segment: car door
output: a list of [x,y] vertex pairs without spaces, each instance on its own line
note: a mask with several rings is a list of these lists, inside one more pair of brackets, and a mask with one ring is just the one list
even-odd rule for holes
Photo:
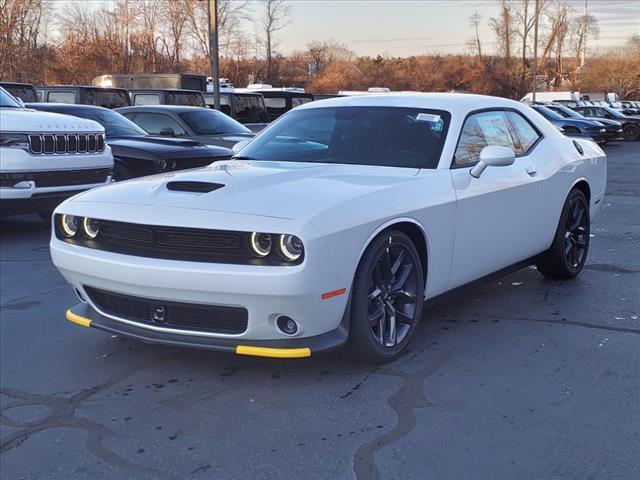
[[[543,193],[543,180],[538,174],[535,157],[532,152],[542,136],[520,113],[503,110],[485,110],[470,114],[465,121],[457,146],[451,170],[451,174],[457,202],[456,227],[450,279],[450,287],[458,286],[514,264],[535,254],[542,240],[536,226],[544,221],[545,211],[537,206]],[[478,179],[470,175],[470,168],[477,163],[482,149],[491,145],[503,146],[513,150],[516,155],[515,161],[512,165],[500,167],[488,167]],[[521,128],[523,137],[522,141],[517,132]]]

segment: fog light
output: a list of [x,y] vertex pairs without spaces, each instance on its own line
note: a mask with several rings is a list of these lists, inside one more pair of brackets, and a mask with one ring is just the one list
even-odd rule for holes
[[276,321],[277,327],[284,333],[288,335],[294,335],[298,330],[297,324],[294,320],[289,317],[285,316],[279,316]]

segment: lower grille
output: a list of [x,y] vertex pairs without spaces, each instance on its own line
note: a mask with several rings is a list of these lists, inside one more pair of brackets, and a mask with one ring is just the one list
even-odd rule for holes
[[85,286],[84,289],[91,300],[101,311],[112,316],[148,325],[177,329],[226,334],[240,334],[246,331],[248,320],[248,313],[246,309],[239,307],[193,304],[149,299],[125,295]]
[[82,185],[89,185],[101,183],[105,183],[108,177],[111,173],[111,169],[106,168],[102,169],[94,169],[72,170],[37,172],[22,172],[0,173],[0,186],[5,187],[11,187],[23,181],[34,181],[37,187],[52,187]]

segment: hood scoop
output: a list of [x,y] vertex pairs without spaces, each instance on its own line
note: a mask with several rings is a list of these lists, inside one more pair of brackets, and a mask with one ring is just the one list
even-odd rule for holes
[[171,191],[185,192],[194,193],[208,193],[216,190],[221,188],[225,186],[224,184],[215,183],[211,182],[191,181],[171,181],[166,184],[167,189]]

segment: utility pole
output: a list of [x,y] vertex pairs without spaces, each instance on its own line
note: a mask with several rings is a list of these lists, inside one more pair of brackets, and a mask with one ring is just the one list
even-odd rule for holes
[[211,76],[213,84],[214,102],[214,107],[216,110],[220,110],[220,85],[219,80],[220,76],[219,67],[218,25],[218,19],[217,0],[204,0],[208,2],[209,26],[209,45],[211,64]]
[[537,54],[538,40],[539,14],[540,16],[539,7],[539,0],[535,0],[535,11],[534,34],[534,47],[533,70],[532,93],[532,97],[534,104],[536,101],[537,79],[537,65],[538,61]]

